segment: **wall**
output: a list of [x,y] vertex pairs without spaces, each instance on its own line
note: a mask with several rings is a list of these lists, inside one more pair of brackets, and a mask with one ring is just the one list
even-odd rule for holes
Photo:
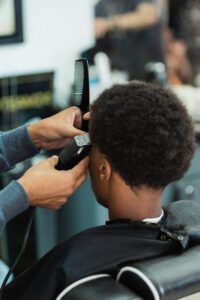
[[[22,0],[23,9],[24,39],[23,43],[0,46],[0,77],[39,72],[55,70],[55,98],[57,103],[61,106],[66,105],[66,100],[70,90],[70,86],[73,81],[74,71],[74,61],[82,49],[93,46],[94,40],[94,36],[92,30],[93,8],[93,4],[97,0]],[[59,241],[83,229],[103,223],[107,217],[107,213],[105,209],[97,205],[95,201],[88,182],[78,190],[71,200],[70,205],[63,208],[58,214],[50,211],[42,210],[37,210],[36,217],[36,226],[37,256],[39,257],[55,245]]]
[[94,0],[22,0],[23,11],[24,35],[24,42],[19,44],[15,44],[0,46],[0,77],[12,75],[36,72],[40,71],[55,70],[55,98],[58,104],[62,106],[66,104],[66,100],[69,93],[70,85],[72,83],[74,74],[74,60],[78,57],[78,53],[83,49],[92,46],[94,40],[92,30],[93,4]]

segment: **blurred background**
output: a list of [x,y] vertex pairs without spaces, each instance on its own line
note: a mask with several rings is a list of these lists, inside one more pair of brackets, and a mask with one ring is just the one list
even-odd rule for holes
[[[74,61],[81,57],[88,58],[90,69],[90,102],[92,103],[101,91],[115,83],[123,83],[135,79],[144,80],[173,90],[185,104],[194,121],[197,141],[197,150],[190,169],[182,180],[173,183],[166,189],[163,199],[164,204],[181,199],[190,199],[194,201],[200,201],[200,152],[199,148],[200,116],[200,16],[199,12],[200,4],[198,0],[69,0],[33,0],[0,0],[0,130],[8,130],[26,123],[34,122],[50,115],[73,104]],[[96,203],[88,178],[87,182],[72,196],[67,205],[57,212],[37,208],[26,251],[16,269],[15,276],[21,272],[58,243],[80,231],[93,226],[104,224],[107,219],[107,211]],[[0,242],[0,253],[2,260],[11,266],[21,246],[29,215],[25,212],[10,222],[6,228]],[[0,185],[2,189],[10,180],[19,178],[27,168],[50,154],[42,151],[37,157],[19,164],[12,170],[6,174],[0,176]]]

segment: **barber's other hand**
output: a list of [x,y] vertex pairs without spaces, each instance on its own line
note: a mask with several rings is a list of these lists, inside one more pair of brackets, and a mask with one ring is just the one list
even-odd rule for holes
[[82,182],[86,179],[88,167],[89,159],[88,157],[84,159],[76,166],[70,170],[66,171],[59,171],[54,168],[58,162],[58,156],[53,156],[47,159],[32,167],[27,171],[25,173],[18,181],[24,189],[28,197],[29,204],[32,206],[36,206],[43,207],[51,209],[58,209],[67,202],[68,197],[70,197]]
[[79,129],[81,127],[82,119],[82,115],[80,109],[77,107],[71,107],[64,110],[48,118],[42,120],[35,124],[31,124],[28,128],[29,133],[31,136],[34,143],[38,149],[47,149],[45,150],[58,149],[64,147],[68,143],[70,139],[77,135],[85,133]]

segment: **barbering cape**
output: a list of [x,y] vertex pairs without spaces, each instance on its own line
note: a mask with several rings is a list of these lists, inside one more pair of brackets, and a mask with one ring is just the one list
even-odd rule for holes
[[29,269],[15,279],[7,287],[3,299],[10,300],[55,300],[56,296],[68,285],[84,277],[100,273],[108,273],[115,277],[121,267],[127,264],[175,253],[178,255],[189,247],[200,244],[200,205],[196,203],[188,201],[177,201],[164,210],[165,216],[159,224],[154,224],[125,220],[118,220],[114,222],[109,222],[104,226],[96,227],[85,231],[75,236],[56,247]]

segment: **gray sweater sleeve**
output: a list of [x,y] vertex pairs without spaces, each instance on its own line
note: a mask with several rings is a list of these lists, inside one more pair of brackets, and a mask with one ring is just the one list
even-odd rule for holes
[[17,215],[26,210],[29,206],[27,196],[24,190],[20,184],[16,181],[11,181],[4,189],[0,191],[0,235],[2,231],[7,222],[13,218]]
[[0,132],[0,173],[7,171],[17,163],[31,157],[39,152],[38,151],[37,149],[34,145],[29,134],[26,126],[22,126],[18,128],[10,131],[4,132]]
[[[0,133],[0,174],[10,169],[14,164],[23,160],[29,158],[38,153],[37,149],[34,145],[29,135],[26,127],[22,126],[14,130],[9,131]],[[28,208],[29,207],[27,196],[22,186],[16,181],[12,181],[7,187],[0,191],[0,234],[8,221]]]

